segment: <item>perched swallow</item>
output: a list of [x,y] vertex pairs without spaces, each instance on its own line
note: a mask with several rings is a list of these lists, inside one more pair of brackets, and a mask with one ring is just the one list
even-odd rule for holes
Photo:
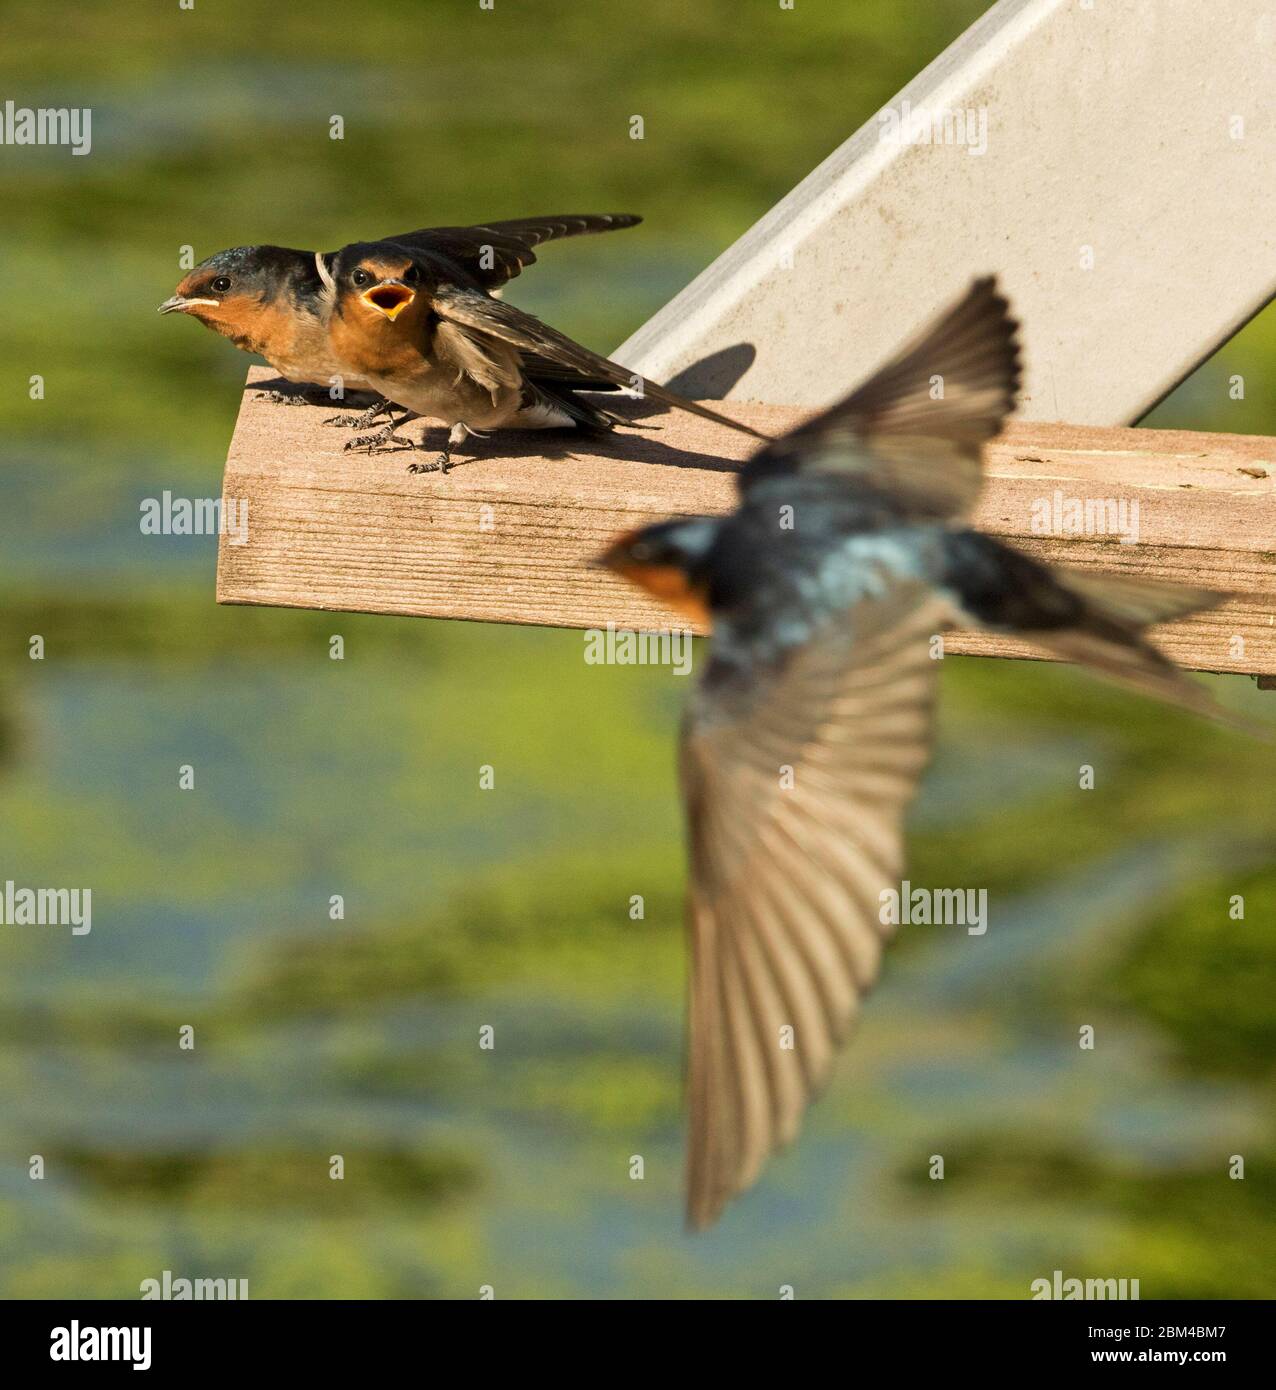
[[[326,328],[327,302],[318,264],[337,255],[266,245],[231,247],[203,261],[184,277],[173,296],[159,306],[159,313],[183,312],[192,316],[245,351],[262,355],[273,368],[289,381],[327,386],[335,376],[355,386],[366,384],[331,355]],[[642,218],[628,214],[590,214],[499,221],[483,225],[421,229],[394,237],[394,242],[429,255],[446,256],[494,288],[507,282],[536,260],[533,248],[546,241],[625,228],[638,224]]]
[[713,624],[712,656],[686,712],[681,737],[681,781],[688,829],[690,934],[688,1224],[702,1229],[755,1180],[771,1153],[792,1140],[876,976],[888,928],[881,921],[882,890],[899,887],[904,863],[902,821],[929,756],[938,668],[934,637],[953,624],[1024,637],[1136,689],[1226,719],[1208,696],[1143,637],[1147,625],[1213,605],[1222,597],[1204,590],[1081,575],[1037,561],[962,524],[982,484],[981,448],[1012,410],[1020,375],[1016,328],[991,278],[983,280],[888,366],[839,403],[758,452],[741,468],[738,509],[726,517],[671,520],[622,536],[600,560],[668,605]]
[[[580,345],[529,314],[491,295],[501,274],[447,248],[389,242],[351,244],[333,257],[318,257],[316,264],[328,290],[328,340],[334,360],[406,409],[449,425],[448,445],[433,462],[412,464],[410,472],[447,471],[451,449],[470,435],[494,429],[578,428],[604,432],[625,421],[576,393],[637,386],[648,398],[761,438],[759,432],[650,382]],[[391,442],[416,445],[393,436],[394,423],[379,435],[351,441],[347,448]]]

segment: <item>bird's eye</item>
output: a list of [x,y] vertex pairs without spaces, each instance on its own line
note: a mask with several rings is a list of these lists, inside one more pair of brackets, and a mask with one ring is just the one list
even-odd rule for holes
[[408,267],[404,272],[402,277],[405,282],[409,284],[414,284],[418,282],[420,278],[420,270],[414,265]]
[[362,287],[368,284],[371,279],[369,273],[361,269],[355,269],[352,273],[351,278],[354,285],[358,287]]
[[650,562],[654,557],[654,548],[650,541],[636,541],[630,547],[630,558],[635,562],[641,564]]
[[218,276],[211,283],[211,288],[218,293],[224,293],[230,290],[232,281],[226,276]]

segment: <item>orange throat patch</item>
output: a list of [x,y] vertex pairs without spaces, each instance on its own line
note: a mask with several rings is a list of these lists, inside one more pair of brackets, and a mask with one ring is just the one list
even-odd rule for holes
[[201,317],[206,326],[226,337],[242,350],[259,354],[273,364],[276,358],[286,354],[295,330],[288,312],[275,304],[265,305],[239,297],[228,298],[207,318]]
[[682,614],[706,629],[711,628],[711,617],[704,585],[692,585],[684,570],[674,565],[657,565],[623,564],[615,567],[615,572],[653,596],[664,606]]
[[423,345],[417,340],[422,335],[415,305],[392,321],[357,303],[333,317],[329,327],[329,341],[336,358],[350,370],[371,377],[412,377],[423,371]]

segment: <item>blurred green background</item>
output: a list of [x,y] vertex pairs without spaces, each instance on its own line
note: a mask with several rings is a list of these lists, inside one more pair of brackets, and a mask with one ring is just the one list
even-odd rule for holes
[[[409,226],[562,211],[635,210],[648,219],[636,232],[549,248],[509,297],[598,348],[610,349],[722,250],[980,13],[980,0],[921,4],[650,0],[642,5],[459,0],[343,4],[49,5],[3,3],[2,93],[22,104],[92,106],[93,153],[0,147],[0,880],[94,888],[93,932],[0,926],[0,1294],[133,1297],[149,1276],[240,1277],[260,1297],[521,1296],[838,1296],[1024,1296],[1036,1276],[1140,1277],[1144,1296],[1267,1296],[1276,1230],[1272,1066],[1276,888],[1272,749],[1096,685],[1075,672],[1025,663],[948,661],[939,752],[914,816],[912,881],[989,887],[992,926],[982,939],[948,929],[905,928],[855,1042],[801,1140],[707,1236],[680,1233],[681,853],[672,742],[686,682],[663,670],[586,667],[579,633],[215,607],[213,539],[140,536],[138,503],[163,491],[216,497],[247,360],[192,323],[156,318],[187,242],[201,255],[248,240],[324,247]],[[1269,311],[1160,407],[1153,423],[1276,434],[1276,329]],[[1276,702],[1240,676],[1212,681],[1222,701],[1271,720]],[[1230,372],[1252,383],[1245,402],[1228,399]],[[1078,764],[1097,768],[1095,790],[1077,790]],[[946,1181],[925,1177],[933,1153],[946,1155]],[[329,634],[345,635],[346,660],[328,660]],[[181,763],[196,766],[196,790],[178,791]],[[47,640],[45,661],[26,658],[31,633]],[[46,400],[28,399],[30,374],[46,376]],[[1246,1155],[1245,1181],[1227,1178],[1232,1153]],[[627,138],[632,113],[646,116],[645,141]]]

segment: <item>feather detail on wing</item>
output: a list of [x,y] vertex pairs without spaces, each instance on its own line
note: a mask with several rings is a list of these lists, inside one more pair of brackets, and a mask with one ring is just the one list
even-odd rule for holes
[[819,472],[858,478],[875,491],[897,500],[903,512],[918,517],[949,518],[971,510],[982,482],[981,445],[997,433],[1013,408],[1020,379],[1017,327],[992,277],[976,280],[967,294],[870,379],[840,401],[760,451],[745,464],[739,479],[743,491],[762,478],[790,472]]
[[389,237],[384,240],[428,256],[445,258],[459,266],[478,284],[490,289],[505,284],[537,259],[532,248],[548,241],[627,228],[642,222],[641,216],[629,214],[576,214],[506,220],[468,226],[425,228]]
[[432,299],[435,311],[443,321],[456,325],[475,336],[494,338],[511,344],[522,353],[529,353],[580,373],[584,377],[601,378],[622,387],[635,386],[645,397],[671,408],[680,409],[761,439],[768,436],[640,377],[579,344],[524,311],[477,290],[444,284],[437,288]]
[[795,651],[781,670],[741,689],[714,663],[696,697],[683,730],[682,775],[690,837],[690,919],[688,1224],[698,1229],[714,1221],[728,1200],[753,1183],[770,1153],[794,1139],[807,1104],[824,1083],[863,997],[874,982],[888,928],[881,923],[881,890],[900,886],[903,816],[929,754],[937,667],[930,640],[948,624],[949,607],[918,584],[899,582],[882,596],[867,600]]
[[464,328],[444,320],[437,325],[434,351],[437,358],[454,365],[457,382],[465,375],[495,396],[501,389],[517,387],[523,378],[517,360],[511,360],[512,354],[491,352],[492,340],[467,332]]

